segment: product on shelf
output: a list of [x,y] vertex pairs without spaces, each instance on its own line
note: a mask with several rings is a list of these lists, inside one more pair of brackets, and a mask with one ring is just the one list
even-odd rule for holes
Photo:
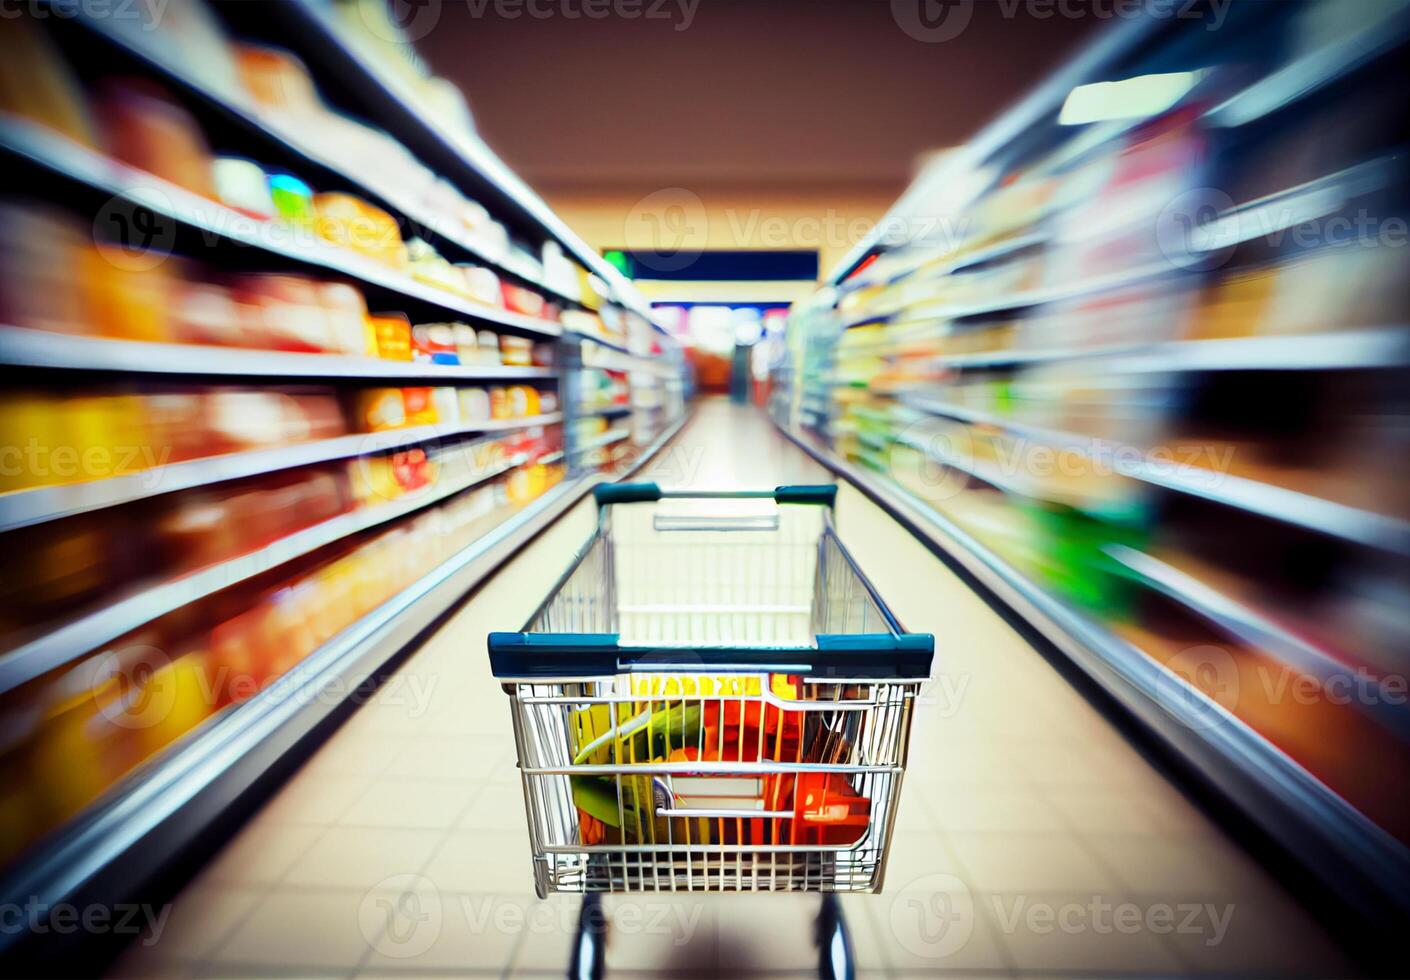
[[104,146],[114,158],[200,195],[212,198],[216,196],[212,173],[212,156],[197,121],[160,87],[146,80],[106,79],[99,85],[95,99],[94,113],[104,128]]
[[44,126],[90,149],[96,149],[100,143],[97,127],[88,110],[79,83],[49,37],[43,25],[29,18],[17,17],[8,19],[5,32],[0,32],[0,113],[26,119]]

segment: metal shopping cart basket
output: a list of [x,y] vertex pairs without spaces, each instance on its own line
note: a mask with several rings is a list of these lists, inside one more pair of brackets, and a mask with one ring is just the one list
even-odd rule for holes
[[933,636],[904,632],[836,535],[832,520],[834,486],[783,487],[767,492],[665,493],[652,483],[597,486],[598,529],[521,632],[489,635],[492,670],[510,696],[537,892],[587,892],[575,970],[589,976],[601,968],[601,892],[809,891],[825,893],[820,936],[824,972],[848,976],[846,935],[832,893],[879,890],[899,798],[914,696],[932,668]]

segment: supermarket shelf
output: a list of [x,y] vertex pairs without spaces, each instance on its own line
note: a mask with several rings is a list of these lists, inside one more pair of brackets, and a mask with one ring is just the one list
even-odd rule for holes
[[1396,326],[1311,334],[1183,341],[1163,343],[1036,349],[1015,348],[934,357],[929,364],[960,369],[985,368],[1076,359],[1090,360],[1102,372],[1344,370],[1403,366],[1410,363],[1410,329]]
[[42,674],[94,652],[104,644],[162,616],[350,536],[403,517],[462,492],[529,461],[527,456],[520,455],[492,468],[463,479],[411,493],[398,500],[346,513],[283,537],[259,549],[156,585],[137,586],[103,607],[78,616],[39,637],[0,656],[0,695]]
[[[1006,238],[983,247],[957,255],[949,263],[944,263],[929,271],[927,275],[941,276],[1002,259],[1048,242],[1050,237],[1046,232],[1030,232]],[[915,274],[936,256],[930,253],[921,253],[911,265],[879,281],[870,281],[860,277],[846,281],[840,288],[846,293],[857,289],[896,284]]]
[[[302,741],[345,704],[325,692],[352,692],[379,676],[397,656],[420,641],[472,589],[583,498],[603,477],[590,473],[550,489],[417,582],[334,637],[253,699],[233,708],[135,772],[93,809],[61,832],[48,847],[0,881],[0,896],[34,896],[49,906],[61,901],[109,906],[130,897],[132,884],[160,871],[167,860],[205,839],[211,824],[288,754],[300,751]],[[641,454],[623,478],[645,465],[690,420],[687,413]],[[25,951],[38,964],[60,950],[44,943],[67,944],[71,938],[50,932]],[[8,954],[27,938],[22,930],[0,930],[0,953]]]
[[780,427],[783,434],[825,467],[847,480],[990,597],[1036,630],[1232,801],[1255,817],[1258,824],[1365,916],[1366,924],[1396,930],[1410,910],[1410,850],[1360,813],[1252,728],[1133,645],[1044,590],[954,522],[919,499],[838,457],[832,450],[808,433]]
[[475,303],[445,291],[424,285],[403,274],[344,249],[312,241],[299,245],[287,240],[294,232],[282,224],[254,219],[163,180],[124,165],[26,121],[7,117],[0,120],[0,149],[101,194],[129,201],[171,222],[211,236],[352,279],[359,283],[475,321],[490,323],[541,337],[559,337],[562,328],[555,323]]
[[1172,262],[1157,262],[1112,274],[1063,285],[1017,292],[1004,297],[968,303],[953,303],[912,310],[903,310],[859,318],[848,322],[846,328],[890,320],[903,315],[906,320],[952,320],[1033,307],[1083,298],[1126,288],[1162,277],[1174,275],[1185,271]]
[[306,60],[320,60],[344,83],[361,92],[361,105],[381,107],[387,117],[395,117],[395,125],[384,126],[395,136],[414,135],[413,144],[434,144],[449,161],[456,162],[479,185],[495,194],[502,204],[564,246],[579,262],[609,285],[615,301],[650,321],[651,309],[630,281],[579,237],[479,138],[450,132],[423,114],[415,96],[401,80],[383,71],[347,41],[328,4],[315,0],[293,0],[272,5],[287,25],[288,36],[307,39],[303,49]]
[[117,28],[115,18],[95,15],[79,7],[75,17],[88,28],[139,60],[165,81],[192,95],[226,119],[235,121],[252,136],[277,150],[280,155],[300,161],[313,170],[333,174],[342,182],[352,186],[374,204],[402,218],[425,237],[450,246],[472,260],[560,300],[577,303],[580,299],[554,288],[542,280],[492,259],[465,237],[445,225],[444,221],[405,201],[399,193],[324,156],[302,142],[296,134],[261,116],[254,105],[236,101],[170,62],[157,45],[160,35],[149,32],[127,32]]
[[1192,235],[1194,251],[1198,253],[1217,252],[1267,236],[1272,241],[1280,240],[1281,233],[1310,221],[1336,213],[1351,200],[1383,189],[1397,179],[1404,154],[1391,154],[1369,160],[1288,189],[1262,197],[1230,209]]
[[590,342],[602,348],[616,352],[629,357],[643,357],[632,352],[623,344],[608,340],[593,334],[577,330],[568,330],[567,334],[579,339]]
[[530,417],[449,425],[428,425],[375,433],[356,434],[301,444],[189,460],[102,480],[17,491],[0,495],[0,532],[187,489],[319,463],[366,455],[469,434],[500,432],[563,422],[562,412]]
[[1246,125],[1299,102],[1394,49],[1410,34],[1410,9],[1402,8],[1393,15],[1369,25],[1339,40],[1312,50],[1249,86],[1230,98],[1207,111],[1206,116],[1215,126],[1232,127]]
[[907,432],[895,440],[899,443],[921,453],[934,462],[967,474],[1003,492],[1032,498],[1036,492],[1033,488],[1022,483],[1014,477],[1002,473],[997,464],[972,457],[966,458],[950,453],[940,452],[933,446],[928,446],[923,439]]
[[589,359],[583,362],[580,366],[585,369],[593,369],[655,375],[664,378],[680,378],[680,372],[671,364],[658,359],[635,355],[625,355],[612,351],[600,350]]
[[[1327,651],[1294,634],[1273,621],[1175,567],[1152,556],[1123,545],[1111,545],[1104,549],[1108,555],[1127,569],[1139,581],[1189,609],[1221,629],[1298,671],[1326,682],[1340,680],[1347,683],[1346,691],[1356,690],[1354,668]],[[1382,699],[1368,699],[1360,706],[1403,739],[1410,739],[1410,710]]]
[[61,334],[19,327],[0,326],[0,365],[52,369],[93,371],[129,374],[170,374],[184,376],[326,380],[365,379],[384,381],[402,380],[449,384],[465,381],[511,381],[556,378],[556,370],[549,368],[478,365],[455,366],[314,353],[304,353],[118,339]]
[[631,414],[633,406],[627,405],[613,405],[594,408],[584,408],[575,413],[575,417],[579,418],[588,417],[602,417],[607,418],[618,417]]
[[[1410,555],[1410,521],[1368,511],[1258,481],[1192,466],[1162,466],[1121,453],[1110,453],[1113,467],[1121,475],[1331,536],[1363,546],[1403,556]],[[903,402],[919,410],[973,424],[992,425],[1045,444],[1095,452],[1105,444],[1102,440],[1021,423],[991,413],[904,395]]]
[[608,431],[581,443],[575,447],[575,451],[580,454],[604,447],[621,441],[630,437],[630,429],[618,428]]

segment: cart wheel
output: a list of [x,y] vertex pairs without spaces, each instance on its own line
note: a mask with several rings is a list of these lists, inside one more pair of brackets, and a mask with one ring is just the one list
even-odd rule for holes
[[571,980],[600,980],[605,974],[605,947],[607,932],[607,922],[599,893],[588,893],[584,896],[572,961],[568,975]]
[[819,955],[819,976],[825,980],[854,980],[855,974],[852,946],[839,903],[833,893],[825,893],[822,897],[821,907],[817,923],[817,936]]

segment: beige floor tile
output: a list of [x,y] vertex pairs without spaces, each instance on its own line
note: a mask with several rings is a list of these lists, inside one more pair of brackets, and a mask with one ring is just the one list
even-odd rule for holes
[[273,823],[294,824],[331,825],[374,785],[374,778],[367,776],[318,775],[307,778],[295,778],[266,805],[256,819]]
[[[613,896],[606,897],[604,904],[609,920],[609,935],[606,950],[606,963],[609,977],[624,973],[638,973],[664,977],[721,976],[719,938],[716,919],[723,902],[715,897],[690,898],[685,896]],[[659,928],[650,928],[639,911],[631,922],[623,918],[623,908],[647,909],[647,902],[640,899],[648,899],[666,915]]]
[[421,873],[441,839],[441,832],[434,830],[402,830],[385,828],[335,827],[329,829],[291,867],[285,879],[288,885],[299,887],[371,889],[388,878]]
[[1094,835],[1087,840],[1103,863],[1110,868],[1128,891],[1144,894],[1159,894],[1173,897],[1196,896],[1203,898],[1244,893],[1277,894],[1282,890],[1271,877],[1230,843],[1216,838]]
[[1004,788],[985,786],[948,786],[943,783],[924,784],[924,791],[940,826],[948,831],[1015,831],[1039,833],[1062,833],[1067,829],[1060,812],[1053,804],[1022,783],[1015,782]]
[[1078,891],[1113,892],[1117,886],[1116,877],[1074,836],[1063,834],[991,833],[956,833],[947,837],[971,886],[982,892],[1073,892]]
[[298,975],[307,970],[351,972],[361,961],[370,947],[361,923],[366,914],[376,921],[371,897],[354,890],[343,891],[283,892],[265,898],[234,934],[225,941],[212,957],[217,969],[237,975],[248,970],[259,973],[262,966]]
[[165,920],[133,942],[123,956],[128,975],[141,975],[148,966],[155,971],[163,963],[176,970],[186,969],[180,964],[200,961],[218,947],[239,925],[261,900],[264,894],[260,890],[214,885],[195,885],[182,890],[170,903]]
[[363,735],[354,733],[332,737],[300,770],[300,777],[308,775],[319,777],[326,775],[343,776],[380,776],[398,755],[405,740],[401,736]]
[[503,753],[486,752],[484,746],[463,738],[452,736],[422,736],[418,735],[402,743],[385,771],[386,776],[405,778],[481,781],[493,771],[503,759]]
[[818,955],[813,938],[821,902],[816,896],[779,895],[745,895],[721,903],[716,911],[718,964],[722,973],[728,975],[747,975],[782,972],[803,972],[817,967]]
[[1103,790],[1087,790],[1062,786],[1046,786],[1040,790],[1050,809],[1059,814],[1066,827],[1081,834],[1101,835],[1116,834],[1159,836],[1162,830],[1149,808],[1143,805],[1140,797],[1126,792]]
[[522,785],[517,781],[487,781],[482,784],[479,794],[458,822],[457,829],[463,831],[488,831],[507,832],[527,829],[527,817]]
[[448,890],[472,893],[534,894],[533,868],[527,832],[521,828],[517,832],[497,833],[478,831],[457,831],[450,834],[433,856],[427,870],[427,876]]
[[947,846],[946,837],[942,832],[903,832],[898,830],[892,837],[890,853],[887,863],[885,888],[889,891],[896,887],[900,887],[913,878],[940,873],[962,876],[962,868],[953,851]]
[[1030,739],[1013,745],[1012,756],[1020,773],[1030,781],[1039,785],[1060,785],[1070,787],[1114,787],[1119,783],[1110,767],[1107,758],[1079,740],[1067,739]]
[[949,975],[956,971],[1008,971],[1009,965],[1004,948],[980,899],[957,875],[933,874],[890,883],[872,909],[884,961],[889,970]]
[[338,822],[343,826],[364,826],[369,827],[449,829],[460,818],[480,790],[474,783],[431,780],[395,779],[383,777],[343,813]]
[[[1260,893],[1250,896],[1222,896],[1208,903],[1212,907],[1196,913],[1193,908],[1180,909],[1173,929],[1163,937],[1182,965],[1182,972],[1205,974],[1317,977],[1355,976],[1355,970],[1312,917],[1283,896]],[[1217,923],[1226,922],[1221,933]]]
[[533,903],[530,899],[488,895],[463,895],[429,889],[413,892],[413,915],[401,917],[407,921],[391,920],[381,936],[372,941],[373,951],[362,967],[367,972],[466,974],[507,972],[517,946],[543,925],[528,918]]
[[[1158,934],[1145,926],[1146,905],[1111,894],[1034,892],[985,894],[981,900],[1006,950],[1019,971],[1069,972],[1084,976],[1107,974],[1128,977],[1147,975],[1168,976],[1179,972],[1180,963]],[[1119,908],[1123,917],[1117,918]]]
[[311,848],[326,831],[325,827],[284,824],[261,818],[249,824],[213,858],[200,874],[199,882],[226,885],[251,886],[270,885],[279,880],[297,860]]
[[563,976],[571,961],[573,943],[576,938],[582,898],[576,895],[554,894],[544,900],[524,899],[528,904],[527,920],[530,926],[516,954],[513,975],[549,974],[558,977]]

